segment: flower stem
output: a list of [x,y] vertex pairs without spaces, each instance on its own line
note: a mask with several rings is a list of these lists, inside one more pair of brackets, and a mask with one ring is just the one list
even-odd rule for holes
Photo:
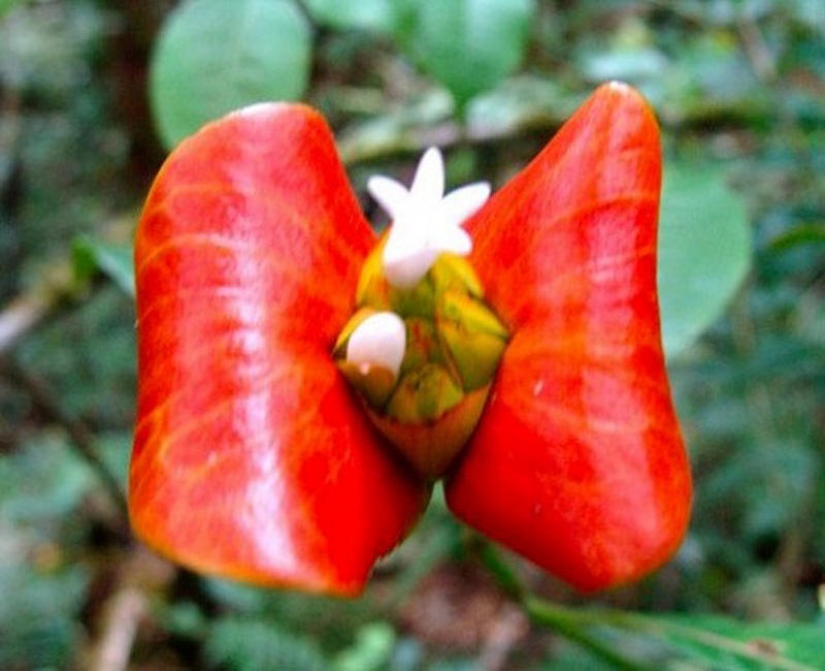
[[814,671],[814,667],[778,655],[773,651],[699,627],[688,625],[662,618],[636,613],[607,609],[586,609],[561,606],[536,597],[528,596],[522,602],[526,611],[535,622],[551,627],[567,638],[583,645],[603,659],[622,669],[641,669],[652,668],[645,664],[628,660],[616,653],[586,630],[595,627],[610,627],[634,634],[650,637],[666,643],[682,641],[741,661],[759,664],[761,668],[783,671]]
[[[660,652],[678,649],[679,644],[687,644],[693,649],[703,649],[715,658],[721,655],[746,663],[757,664],[761,668],[779,671],[815,671],[814,667],[794,661],[771,650],[697,626],[681,623],[668,618],[606,608],[574,607],[551,602],[532,594],[523,587],[517,575],[493,545],[486,543],[482,548],[480,556],[505,592],[518,602],[533,622],[551,629],[565,638],[580,645],[599,658],[624,671],[640,671],[661,667],[662,656],[648,662],[629,658],[615,650],[614,646],[597,633],[611,629],[618,633],[643,637],[661,643]],[[706,661],[706,657],[698,654],[693,659]]]
[[534,622],[551,628],[566,638],[577,643],[605,661],[611,663],[618,669],[629,671],[640,671],[652,668],[651,666],[630,660],[613,650],[611,646],[590,633],[588,630],[591,625],[599,624],[597,616],[595,623],[589,611],[560,606],[532,596],[527,596],[522,602],[525,611]]

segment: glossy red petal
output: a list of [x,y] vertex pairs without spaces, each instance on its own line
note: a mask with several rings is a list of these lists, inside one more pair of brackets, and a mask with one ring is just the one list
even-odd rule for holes
[[512,340],[503,357],[489,402],[463,460],[446,485],[447,502],[458,517],[578,588],[589,591],[636,579],[663,563],[678,547],[688,522],[691,497],[689,466],[671,398],[661,343],[656,284],[656,234],[661,172],[658,126],[650,109],[636,91],[618,83],[601,86],[525,170],[498,192],[468,226],[475,243],[472,259],[487,292],[489,302],[512,329]]
[[334,341],[353,309],[354,293],[361,265],[376,240],[351,191],[326,124],[315,112],[301,105],[269,104],[252,107],[210,125],[178,147],[163,167],[149,195],[137,233],[135,249],[139,346],[139,402],[130,480],[130,512],[134,529],[150,546],[197,570],[258,583],[346,594],[360,591],[375,560],[401,541],[426,504],[428,489],[408,474],[385,449],[330,357]]

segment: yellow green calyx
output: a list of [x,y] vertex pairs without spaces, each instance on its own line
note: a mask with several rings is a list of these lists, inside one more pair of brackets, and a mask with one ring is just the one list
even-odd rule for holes
[[[411,287],[392,286],[385,276],[382,261],[386,236],[366,260],[359,282],[356,297],[357,308],[336,342],[333,354],[338,366],[362,399],[374,424],[422,474],[434,478],[443,474],[474,430],[509,336],[507,329],[484,301],[481,285],[471,266],[464,258],[443,252],[419,281]],[[403,323],[403,355],[396,375],[384,362],[371,365],[357,364],[348,359],[351,338],[366,319],[377,314],[397,316]]]

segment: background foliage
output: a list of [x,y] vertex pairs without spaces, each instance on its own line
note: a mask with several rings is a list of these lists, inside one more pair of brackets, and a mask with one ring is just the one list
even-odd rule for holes
[[[393,669],[825,669],[823,594],[825,579],[825,412],[825,8],[819,0],[686,0],[682,2],[505,0],[184,0],[0,0],[0,626],[0,669]],[[273,98],[305,99],[328,115],[359,195],[369,173],[407,177],[424,146],[445,146],[451,184],[486,178],[499,185],[529,159],[598,81],[622,78],[646,92],[662,122],[667,161],[662,221],[660,284],[672,380],[697,479],[696,506],[690,534],[675,560],[645,583],[586,600],[471,534],[450,517],[438,496],[415,535],[381,564],[365,598],[349,602],[260,590],[191,575],[157,559],[132,541],[124,515],[123,496],[134,408],[135,362],[129,243],[143,196],[166,151],[206,120],[244,103]]]

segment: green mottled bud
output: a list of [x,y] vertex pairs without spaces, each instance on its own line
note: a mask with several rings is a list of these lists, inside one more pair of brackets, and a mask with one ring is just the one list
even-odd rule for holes
[[405,320],[406,330],[406,351],[401,366],[401,375],[420,369],[430,362],[445,364],[441,351],[441,347],[434,324],[431,320],[418,317],[409,317]]
[[482,387],[492,380],[507,342],[508,333],[496,316],[483,302],[465,293],[452,290],[444,294],[438,304],[436,312],[436,330],[447,349],[462,381],[464,390],[469,391]]
[[357,365],[345,360],[338,360],[338,367],[353,387],[360,393],[370,406],[376,409],[384,408],[396,387],[396,376],[389,369],[377,366],[365,370]]
[[464,396],[463,390],[452,378],[445,368],[435,363],[426,363],[421,367],[408,373],[402,377],[386,408],[386,414],[403,423],[419,424],[435,421],[448,410],[458,404]]
[[440,293],[452,290],[457,290],[479,299],[483,299],[483,289],[470,263],[464,258],[451,254],[442,254],[439,258],[437,263],[430,269],[430,274],[433,284]]
[[[443,252],[417,284],[403,288],[392,286],[383,274],[381,255],[385,243],[383,239],[365,263],[357,290],[357,311],[341,332],[333,352],[340,369],[362,398],[375,425],[420,473],[433,478],[443,475],[472,433],[479,418],[509,336],[507,329],[484,301],[482,288],[471,266],[465,259]],[[382,365],[355,365],[347,359],[348,342],[368,318],[380,312],[391,312],[403,320],[404,352],[397,375]]]

